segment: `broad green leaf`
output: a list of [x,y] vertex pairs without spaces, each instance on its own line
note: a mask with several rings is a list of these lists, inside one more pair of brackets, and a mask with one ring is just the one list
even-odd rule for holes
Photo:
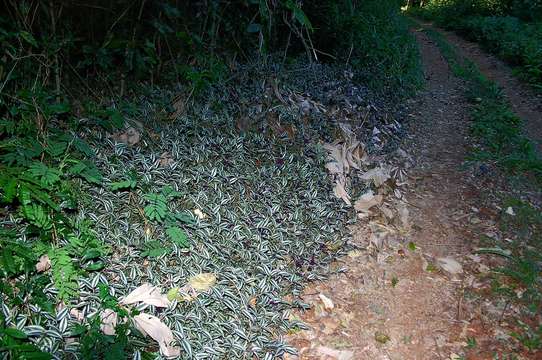
[[34,47],[38,47],[38,45],[36,39],[33,37],[34,36],[26,31],[22,31],[18,33],[20,34],[20,36],[28,43]]
[[127,189],[133,189],[135,188],[137,184],[135,180],[129,179],[130,180],[126,180],[118,182],[113,182],[110,184],[111,190],[116,191],[116,190]]
[[14,328],[6,328],[5,330],[4,328],[4,333],[9,336],[13,338],[20,339],[26,339],[28,336],[22,331],[18,329]]

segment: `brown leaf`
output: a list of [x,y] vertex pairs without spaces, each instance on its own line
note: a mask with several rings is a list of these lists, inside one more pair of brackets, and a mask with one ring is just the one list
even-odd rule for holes
[[372,181],[376,187],[379,187],[390,178],[390,174],[389,170],[383,167],[377,167],[372,169],[371,169],[366,172],[359,177],[362,179],[368,181]]
[[192,288],[198,292],[204,292],[211,288],[211,287],[215,285],[216,281],[216,275],[212,273],[201,273],[190,278],[188,283]]
[[368,190],[368,191],[361,195],[357,201],[355,202],[354,207],[357,211],[363,212],[367,212],[368,210],[374,206],[381,204],[383,199],[382,195],[374,195],[373,191],[372,190]]
[[346,191],[344,187],[344,180],[338,179],[335,184],[334,191],[335,196],[343,200],[347,205],[351,205],[350,197],[348,193]]

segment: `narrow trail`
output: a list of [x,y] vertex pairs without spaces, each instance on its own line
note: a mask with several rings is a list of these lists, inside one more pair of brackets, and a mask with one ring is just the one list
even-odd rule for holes
[[[492,351],[498,351],[507,338],[499,323],[507,310],[470,300],[464,295],[486,286],[476,282],[474,275],[487,268],[488,258],[472,256],[472,251],[481,235],[494,232],[498,211],[484,190],[496,186],[495,179],[465,170],[463,164],[470,142],[468,135],[468,105],[463,81],[453,76],[449,66],[436,45],[423,31],[413,31],[420,48],[426,82],[425,90],[408,103],[409,117],[408,136],[402,146],[414,166],[408,171],[411,179],[406,196],[410,214],[411,230],[408,235],[388,240],[387,246],[376,256],[363,252],[356,252],[338,261],[338,267],[344,267],[346,271],[324,282],[311,284],[303,293],[302,300],[311,305],[310,310],[294,314],[308,325],[310,329],[289,335],[289,341],[299,352],[299,357],[290,356],[289,359],[456,359],[455,354],[467,354],[467,359],[492,359]],[[353,242],[361,248],[365,248],[371,235],[366,226],[357,225],[352,228]],[[446,271],[437,265],[442,258],[453,259],[462,265],[460,272]],[[466,350],[468,337],[476,337],[478,343],[477,350]],[[501,319],[495,320],[494,314],[501,314]]]
[[534,143],[541,154],[542,152],[542,94],[538,94],[526,84],[515,76],[512,69],[502,61],[490,54],[486,52],[476,43],[466,40],[451,32],[436,28],[426,23],[422,26],[429,27],[439,32],[454,46],[461,56],[470,60],[476,64],[482,74],[497,84],[510,103],[512,110],[524,121],[525,133]]

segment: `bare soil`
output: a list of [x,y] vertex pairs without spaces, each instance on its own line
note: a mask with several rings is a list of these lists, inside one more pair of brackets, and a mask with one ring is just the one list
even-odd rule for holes
[[[420,47],[426,81],[426,89],[407,104],[410,114],[408,136],[401,148],[411,157],[414,165],[409,172],[410,180],[406,197],[410,212],[411,230],[407,235],[388,240],[387,246],[376,255],[363,251],[353,251],[346,257],[338,260],[338,265],[346,268],[345,272],[309,286],[301,297],[312,308],[292,314],[306,323],[310,329],[289,334],[288,340],[299,351],[299,356],[286,356],[289,359],[458,359],[459,353],[467,359],[492,359],[494,354],[504,354],[515,349],[517,343],[507,335],[514,327],[506,320],[515,316],[515,308],[493,301],[485,301],[490,286],[487,274],[489,268],[499,264],[494,258],[473,255],[472,251],[481,235],[498,236],[496,224],[500,209],[492,200],[491,192],[500,187],[498,177],[464,167],[464,162],[470,142],[468,134],[468,103],[465,97],[465,84],[451,73],[449,66],[437,47],[423,31],[413,31]],[[371,231],[361,222],[352,228],[353,242],[363,249],[368,242]],[[462,265],[461,272],[455,274],[438,267],[438,258],[452,258]],[[528,354],[523,358],[538,359],[542,354]],[[476,339],[476,346],[468,346],[469,339]]]

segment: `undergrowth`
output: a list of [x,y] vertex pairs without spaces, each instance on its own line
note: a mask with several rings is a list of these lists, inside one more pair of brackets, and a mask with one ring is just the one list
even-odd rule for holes
[[334,44],[335,51],[341,53],[343,59],[352,65],[360,82],[368,84],[374,89],[383,90],[386,94],[404,96],[412,95],[421,85],[422,77],[420,59],[417,44],[413,36],[408,31],[408,21],[400,12],[399,0],[386,1],[371,0],[362,2],[356,7],[349,7],[345,5],[350,2],[333,2],[325,16],[328,16],[329,28],[335,30],[326,32],[327,41]]
[[516,68],[516,73],[524,80],[537,89],[542,89],[542,1],[526,2],[516,1],[509,5],[504,2],[499,2],[464,0],[455,0],[449,1],[435,0],[427,3],[424,7],[409,9],[412,14],[434,22],[440,26],[453,30],[467,39],[478,42],[486,49]]

